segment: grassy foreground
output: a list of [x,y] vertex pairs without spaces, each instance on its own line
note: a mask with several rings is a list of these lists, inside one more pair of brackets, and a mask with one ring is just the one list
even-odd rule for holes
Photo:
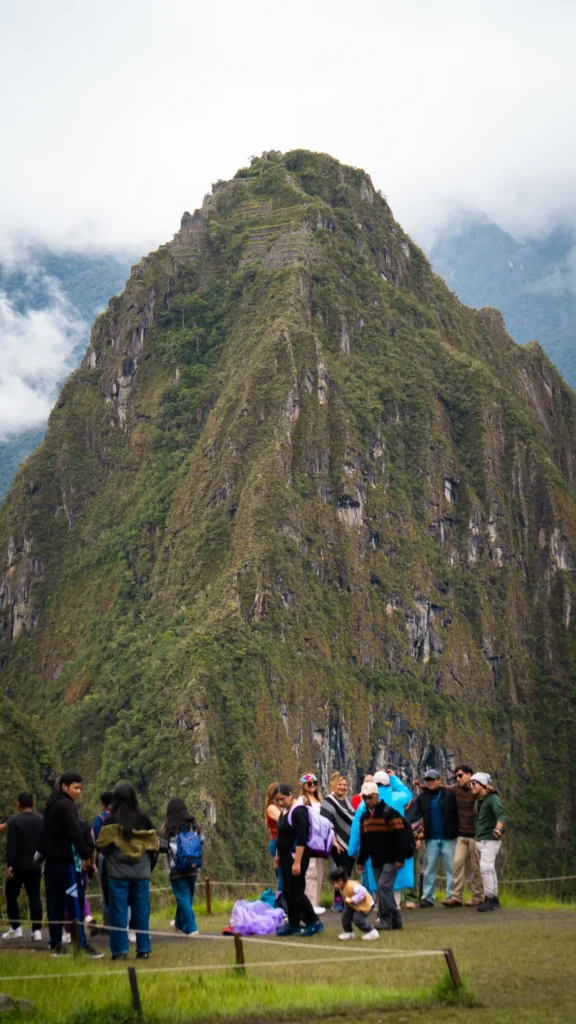
[[[272,944],[244,943],[248,968],[245,978],[229,971],[185,973],[186,966],[212,966],[234,962],[233,940],[154,942],[153,959],[137,968],[145,1022],[199,1021],[328,1021],[351,1022],[361,1016],[364,1024],[389,1021],[443,1024],[471,1021],[480,1024],[565,1024],[573,1019],[576,996],[576,938],[574,909],[504,910],[499,914],[484,917],[472,911],[418,911],[405,913],[405,930],[381,937],[378,943],[337,943],[337,920],[329,914],[325,934],[311,941],[295,940],[294,946],[275,939]],[[94,963],[73,960],[54,961],[43,951],[1,950],[0,976],[58,974],[58,980],[1,981],[0,991],[33,1001],[37,1020],[51,1024],[108,1024],[132,1019],[126,968],[107,959]],[[443,957],[370,960],[376,953],[439,949],[452,947],[469,992],[468,1005],[450,1005],[450,990],[446,982]],[[226,917],[201,918],[201,930],[218,936]],[[336,963],[307,964],[303,961],[333,957]],[[146,973],[157,967],[181,968],[173,972]],[[66,977],[80,970],[82,977]],[[270,966],[249,966],[264,961]],[[363,958],[344,963],[350,956]]]

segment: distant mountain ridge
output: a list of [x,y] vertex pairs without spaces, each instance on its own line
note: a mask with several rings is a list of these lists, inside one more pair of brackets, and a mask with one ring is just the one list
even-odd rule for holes
[[[63,301],[71,317],[84,322],[85,328],[76,333],[77,341],[70,353],[68,371],[75,369],[82,357],[87,345],[92,321],[106,306],[109,298],[122,290],[130,270],[131,259],[124,255],[119,256],[106,252],[54,251],[42,246],[31,246],[17,262],[0,262],[0,293],[4,295],[14,311],[23,316],[31,310],[46,310]],[[44,436],[46,424],[21,431],[0,442],[0,503],[5,495],[18,467],[37,446]]]
[[447,227],[429,254],[434,268],[463,303],[476,308],[495,307],[503,312],[507,330],[517,342],[524,344],[532,340],[538,340],[570,385],[576,388],[576,241],[572,230],[558,227],[541,238],[534,237],[519,241],[486,218],[470,218],[457,227]]

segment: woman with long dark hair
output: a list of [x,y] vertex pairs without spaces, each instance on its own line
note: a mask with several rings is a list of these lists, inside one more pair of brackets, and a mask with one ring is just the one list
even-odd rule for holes
[[168,862],[170,882],[177,906],[176,916],[171,926],[188,936],[195,938],[200,937],[193,906],[200,857],[191,853],[186,856],[179,849],[179,838],[195,833],[203,844],[202,832],[193,814],[189,812],[183,799],[179,797],[173,797],[168,802],[165,821],[159,833],[161,852],[166,853]]
[[[274,859],[277,851],[277,824],[280,813],[276,800],[279,790],[279,782],[272,782],[267,789],[264,812],[266,826],[269,833],[269,852]],[[277,882],[278,890],[282,893],[282,872],[280,867],[276,868],[277,876]]]
[[97,843],[98,850],[106,857],[109,891],[109,936],[112,959],[127,959],[129,945],[128,932],[128,907],[131,907],[131,925],[136,932],[137,959],[148,959],[151,947],[149,928],[151,872],[157,861],[159,845],[157,834],[151,821],[140,808],[135,790],[129,783],[120,783],[114,788],[110,813],[100,832]]
[[[307,869],[310,862],[310,855],[307,846],[310,826],[307,808],[298,803],[294,800],[292,787],[287,784],[279,784],[276,800],[281,812],[277,824],[277,851],[275,860],[276,866],[282,868],[283,888],[283,896],[286,903],[288,922],[276,931],[278,935],[285,936],[298,933],[310,936],[322,931],[323,927],[305,891]],[[301,932],[300,921],[304,926]]]

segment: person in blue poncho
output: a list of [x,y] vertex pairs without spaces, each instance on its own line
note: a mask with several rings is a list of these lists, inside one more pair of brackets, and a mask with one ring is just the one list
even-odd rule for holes
[[[403,815],[413,798],[410,791],[393,772],[379,771],[374,774],[373,781],[377,784],[380,799]],[[403,867],[398,871],[394,885],[394,889],[399,899],[400,891],[405,888],[410,889],[414,887],[414,857],[406,860]],[[351,857],[356,857],[360,849],[360,818],[365,809],[363,800],[356,811],[351,828],[348,852]],[[362,885],[372,893],[376,893],[377,887],[370,860],[367,860],[362,877]]]

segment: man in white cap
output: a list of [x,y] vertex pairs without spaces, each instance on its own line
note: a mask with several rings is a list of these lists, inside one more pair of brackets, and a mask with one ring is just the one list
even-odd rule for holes
[[367,861],[370,857],[377,885],[379,922],[376,930],[394,930],[402,928],[402,919],[394,897],[393,888],[398,870],[404,865],[405,857],[404,826],[402,816],[381,799],[375,782],[363,783],[361,791],[365,807],[360,819],[360,849],[357,866],[357,870],[362,872]]
[[500,907],[498,896],[498,883],[495,865],[496,858],[501,846],[501,840],[505,827],[505,814],[498,792],[492,788],[490,774],[483,772],[478,772],[471,776],[470,786],[476,797],[474,808],[475,822],[475,841],[484,887],[484,900],[477,908],[479,912],[494,911]]

